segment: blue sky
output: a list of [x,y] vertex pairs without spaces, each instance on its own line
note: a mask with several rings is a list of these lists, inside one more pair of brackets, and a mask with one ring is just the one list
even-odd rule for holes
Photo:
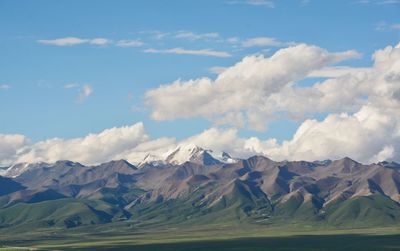
[[[36,141],[54,137],[73,138],[116,126],[130,125],[142,120],[149,134],[153,137],[167,136],[181,139],[200,132],[214,125],[208,118],[179,118],[168,121],[155,121],[150,117],[151,109],[144,104],[144,95],[146,91],[179,79],[185,80],[203,77],[215,78],[216,74],[209,71],[213,67],[229,67],[248,55],[263,53],[268,56],[290,43],[300,43],[313,44],[332,52],[354,50],[362,54],[361,58],[347,60],[344,65],[356,67],[371,66],[371,54],[378,49],[397,44],[400,39],[400,2],[394,0],[348,1],[298,1],[294,0],[258,1],[243,0],[233,1],[97,1],[36,1],[0,0],[0,134],[23,134]],[[273,137],[280,141],[291,137],[302,121],[283,118],[270,123],[267,130],[259,131],[246,128],[239,128],[239,135],[245,137],[255,136],[265,139]],[[258,46],[244,43],[251,38],[273,38],[277,44],[263,42]],[[79,42],[73,45],[57,45],[55,40],[69,37],[80,38]],[[309,114],[311,118],[324,119],[326,112]],[[194,53],[203,54],[206,49],[214,55],[189,55]],[[91,87],[86,96],[82,94],[84,86]],[[314,80],[305,80],[304,85],[312,84]]]

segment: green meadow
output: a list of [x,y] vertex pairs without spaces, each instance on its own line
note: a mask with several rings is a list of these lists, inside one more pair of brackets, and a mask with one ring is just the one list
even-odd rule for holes
[[120,222],[102,225],[69,229],[56,228],[32,229],[22,232],[17,229],[11,229],[0,231],[1,240],[0,244],[1,250],[125,250],[162,251],[193,250],[200,251],[247,250],[251,251],[264,250],[298,250],[302,251],[315,250],[357,250],[361,251],[368,250],[374,251],[383,250],[400,250],[400,227],[344,229],[333,229],[322,226],[308,226],[304,223],[291,226],[265,226],[246,224],[219,224],[196,227],[197,226],[179,225],[172,227],[164,227],[148,228],[144,227],[136,228],[134,223],[130,224]]

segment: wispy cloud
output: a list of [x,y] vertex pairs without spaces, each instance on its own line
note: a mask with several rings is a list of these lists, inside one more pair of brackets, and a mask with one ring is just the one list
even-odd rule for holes
[[111,42],[110,41],[110,40],[103,38],[86,39],[75,37],[63,37],[65,38],[60,38],[48,40],[37,40],[38,43],[50,45],[61,46],[71,46],[76,45],[90,43],[88,44],[99,45],[105,45]]
[[5,84],[1,84],[0,87],[0,89],[5,90],[9,89],[12,87],[9,85]]
[[378,31],[383,31],[387,29],[388,27],[387,23],[384,21],[380,21],[382,22],[378,22],[375,26],[375,30]]
[[380,21],[382,22],[378,22],[375,26],[375,30],[378,31],[387,31],[396,30],[400,30],[400,23],[389,24],[384,21]]
[[91,85],[87,84],[82,85],[75,83],[65,84],[64,87],[66,89],[71,89],[78,90],[79,93],[77,98],[77,102],[80,103],[81,103],[87,99],[93,92],[93,88]]
[[355,2],[357,4],[374,4],[379,5],[396,4],[400,4],[400,0],[360,0]]
[[167,32],[163,32],[158,30],[144,30],[146,31],[142,31],[138,33],[145,34],[149,34],[153,39],[160,40],[170,35],[171,34]]
[[78,102],[82,102],[87,98],[93,93],[93,89],[91,85],[87,85],[87,83],[85,86],[84,84],[80,90],[80,92],[78,98]]
[[237,37],[230,37],[226,39],[226,43],[227,42],[231,44],[235,44],[239,42],[241,40]]
[[47,45],[62,46],[72,46],[84,44],[96,45],[97,46],[114,45],[120,47],[138,47],[143,45],[144,43],[142,41],[138,40],[125,40],[127,39],[114,41],[113,40],[105,38],[90,38],[92,39],[73,37],[65,37],[63,38],[59,38],[47,40],[37,40],[38,43]]
[[121,47],[139,47],[143,45],[145,45],[143,44],[145,43],[140,40],[119,40],[116,44],[116,46]]
[[149,31],[142,31],[139,33],[144,34],[148,34],[150,38],[158,40],[161,40],[167,38],[176,38],[189,40],[193,41],[200,40],[211,40],[220,38],[220,34],[216,32],[196,33],[196,32],[184,30],[178,31],[165,32],[156,30],[151,30]]
[[226,1],[227,4],[244,4],[256,6],[264,6],[270,8],[274,8],[275,6],[275,5],[274,1],[264,0],[229,0],[231,1]]
[[223,57],[221,58],[228,57],[232,57],[230,56],[232,55],[227,52],[221,51],[216,51],[211,49],[207,49],[193,50],[181,48],[163,49],[157,49],[151,48],[143,51],[143,52],[148,53],[152,53],[171,54],[180,54],[191,55],[204,56]]
[[75,83],[70,83],[72,84],[68,84],[64,85],[65,90],[66,89],[70,89],[79,87],[79,85]]
[[179,38],[191,40],[203,40],[214,39],[219,38],[220,35],[219,34],[215,32],[205,33],[197,33],[186,31],[180,31],[173,37],[178,38]]
[[400,30],[400,23],[396,23],[398,24],[393,24],[389,27],[392,27],[390,28],[396,30]]
[[208,69],[211,73],[217,74],[220,74],[226,70],[228,68],[226,67],[219,66],[215,66]]
[[281,42],[274,38],[268,37],[257,37],[253,38],[250,38],[243,41],[242,44],[243,47],[247,47],[264,46],[276,46],[276,47],[285,45],[285,43]]
[[89,40],[89,43],[95,45],[106,45],[112,42],[112,41],[109,40],[104,38],[97,38]]

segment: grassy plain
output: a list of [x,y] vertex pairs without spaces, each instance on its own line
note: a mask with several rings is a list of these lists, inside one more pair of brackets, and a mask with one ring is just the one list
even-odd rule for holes
[[104,250],[175,251],[186,250],[203,251],[247,250],[252,251],[271,250],[284,251],[288,250],[309,251],[319,250],[334,251],[338,250],[361,251],[400,250],[400,227],[344,229],[334,229],[320,226],[301,224],[294,224],[290,227],[286,226],[266,226],[241,223],[224,225],[220,224],[200,226],[177,225],[173,227],[139,227],[132,223],[121,222],[116,223],[68,229],[56,228],[33,229],[23,232],[18,229],[7,229],[7,231],[0,231],[0,250],[24,250],[28,248],[32,250]]

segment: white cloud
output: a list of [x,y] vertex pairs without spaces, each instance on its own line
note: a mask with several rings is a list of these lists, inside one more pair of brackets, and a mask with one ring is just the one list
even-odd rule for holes
[[275,6],[275,5],[274,1],[262,0],[233,0],[229,1],[226,1],[227,4],[243,4],[257,6],[264,6],[270,8],[274,8]]
[[175,38],[178,38],[192,40],[203,40],[214,39],[219,38],[219,34],[214,32],[208,33],[197,33],[186,31],[179,31],[175,36]]
[[396,104],[391,102],[391,106],[378,106],[372,102],[363,106],[360,110],[353,114],[331,114],[321,121],[310,119],[304,121],[291,139],[280,144],[274,139],[262,140],[256,137],[245,138],[239,137],[237,128],[210,128],[198,134],[178,142],[173,138],[160,138],[152,139],[147,134],[142,123],[116,128],[107,129],[97,134],[90,134],[84,137],[66,140],[57,138],[50,139],[32,144],[24,135],[0,135],[0,165],[4,166],[20,162],[53,162],[64,159],[80,162],[84,164],[97,164],[111,160],[126,159],[133,163],[139,163],[147,154],[151,154],[160,156],[180,145],[196,145],[219,152],[224,151],[228,152],[233,156],[245,158],[257,154],[263,154],[275,160],[311,160],[336,159],[348,156],[364,163],[368,163],[386,160],[400,161],[400,117],[399,100]]
[[[215,80],[210,79],[206,77],[187,81],[178,80],[170,84],[162,85],[158,88],[150,90],[145,94],[145,104],[152,109],[151,117],[156,120],[171,120],[181,117],[185,118],[194,117],[204,117],[218,123],[232,124],[236,126],[246,125],[250,128],[260,130],[264,128],[268,120],[272,118],[277,111],[286,111],[294,106],[300,114],[308,107],[314,108],[316,104],[308,102],[309,96],[304,96],[304,92],[308,92],[322,102],[324,98],[324,85],[310,90],[294,88],[293,83],[304,78],[314,71],[348,58],[358,57],[357,52],[349,51],[338,53],[332,53],[315,46],[301,44],[277,51],[273,56],[266,58],[262,55],[248,56],[238,63],[219,74]],[[306,102],[307,107],[291,102],[280,95],[281,92],[304,99],[298,101]],[[241,118],[245,120],[240,122]]]
[[60,38],[49,40],[37,40],[38,43],[50,45],[61,46],[71,46],[83,44],[88,44],[98,46],[114,45],[120,47],[138,47],[143,45],[144,43],[142,41],[133,39],[126,39],[115,41],[105,38],[89,38],[91,39],[86,38],[70,37],[66,37],[64,38]]
[[90,44],[97,45],[106,45],[111,43],[111,41],[107,39],[103,38],[93,38],[95,39],[91,39],[89,42]]
[[80,90],[80,92],[78,98],[78,102],[82,102],[93,93],[93,89],[91,85],[87,85],[87,83],[85,86],[84,84]]
[[91,40],[74,37],[64,37],[66,38],[61,38],[49,40],[39,40],[36,42],[43,44],[53,45],[60,46],[69,46],[81,44],[87,43]]
[[16,163],[27,162],[31,163],[36,162],[47,162],[51,163],[60,160],[70,160],[90,165],[97,164],[112,160],[125,159],[133,163],[140,163],[147,154],[151,154],[160,156],[174,149],[179,145],[194,144],[201,146],[207,149],[213,149],[218,151],[229,150],[233,153],[243,156],[243,149],[241,149],[244,141],[241,139],[237,139],[237,129],[225,129],[211,128],[197,135],[190,137],[179,142],[172,138],[164,138],[151,139],[146,132],[143,123],[139,122],[131,126],[117,127],[105,130],[99,133],[92,133],[84,137],[71,139],[66,139],[54,138],[42,141],[32,144],[25,136],[19,135],[0,135],[0,165],[6,166]]
[[[365,163],[375,162],[385,160],[400,160],[400,96],[396,95],[400,90],[399,86],[400,80],[400,44],[395,47],[389,46],[374,53],[374,64],[372,68],[359,70],[353,69],[344,76],[329,80],[317,85],[318,89],[324,86],[337,103],[349,99],[356,99],[367,96],[367,100],[353,113],[341,113],[331,114],[321,121],[311,119],[305,120],[297,130],[293,138],[280,144],[267,144],[262,147],[258,147],[258,151],[263,153],[275,159],[304,159],[308,160],[325,159],[335,159],[348,156]],[[251,145],[262,145],[262,141],[255,139]],[[348,82],[351,78],[354,82]]]
[[22,135],[16,134],[8,135],[4,134],[0,134],[0,166],[5,166],[10,165],[16,161],[17,154],[26,146],[29,144],[29,139]]
[[232,57],[230,56],[232,55],[227,52],[221,51],[216,51],[211,49],[207,49],[193,50],[181,48],[163,49],[157,49],[151,48],[143,51],[143,52],[148,53],[152,53],[171,54],[179,54],[190,55],[205,56],[220,57],[224,58],[225,57]]
[[[147,105],[153,109],[153,118],[160,120],[200,116],[212,119],[217,124],[230,124],[260,128],[269,120],[274,119],[275,112],[285,112],[292,116],[305,113],[326,112],[331,113],[322,120],[305,119],[291,139],[278,143],[274,138],[263,140],[255,137],[247,138],[240,137],[236,128],[211,128],[179,142],[172,138],[151,139],[146,133],[142,123],[124,127],[108,129],[98,134],[90,134],[85,137],[66,140],[54,138],[32,144],[24,135],[0,135],[0,165],[26,161],[31,162],[42,161],[51,162],[62,159],[68,159],[88,164],[93,164],[115,159],[124,158],[133,162],[138,162],[148,153],[159,154],[167,151],[181,144],[193,144],[219,151],[229,151],[233,156],[246,157],[258,153],[276,160],[316,160],[341,158],[347,156],[366,163],[388,160],[400,161],[400,44],[396,46],[388,46],[375,52],[373,56],[373,65],[367,68],[335,67],[328,66],[342,60],[359,56],[355,51],[332,53],[315,46],[301,44],[280,50],[268,58],[261,56],[249,56],[221,73],[215,80],[204,78],[187,81],[177,81],[149,91],[146,95]],[[313,75],[330,78],[306,87],[297,86],[296,82]]]
[[[296,160],[336,159],[348,156],[365,163],[387,160],[400,161],[400,44],[376,51],[373,56],[374,63],[372,67],[364,68],[340,67],[327,67],[330,63],[347,58],[359,56],[355,52],[329,53],[319,48],[302,45],[280,50],[270,58],[259,56],[247,57],[234,66],[227,69],[214,80],[203,78],[184,82],[178,81],[147,92],[147,104],[153,108],[153,118],[161,120],[179,117],[189,117],[200,116],[212,119],[217,123],[229,123],[239,126],[245,121],[257,129],[270,119],[274,119],[274,112],[285,112],[291,116],[299,114],[318,112],[333,112],[322,120],[306,119],[297,130],[293,138],[280,144],[275,139],[261,140],[255,137],[247,139],[231,136],[224,147],[216,145],[217,148],[224,148],[243,155],[258,152],[277,160],[289,159]],[[307,87],[296,86],[297,81],[309,76],[318,77],[330,78]],[[214,142],[211,135],[206,141],[194,140],[198,143],[211,146]],[[268,86],[270,79],[273,84]],[[219,135],[225,132],[219,131]]]
[[72,84],[68,84],[64,85],[64,88],[67,89],[71,89],[79,87],[79,85],[75,83],[70,83]]
[[39,40],[36,42],[43,44],[59,46],[70,46],[82,44],[102,45],[106,45],[111,43],[113,42],[108,39],[104,38],[99,38],[87,39],[75,37],[67,37],[63,38],[59,38],[50,40]]
[[332,78],[337,78],[347,74],[353,74],[362,72],[366,72],[370,69],[368,68],[359,68],[343,66],[335,66],[331,67],[325,67],[321,69],[317,70],[314,71],[309,74],[308,77],[313,77]]
[[[388,152],[388,149],[395,149],[399,150],[400,144],[398,119],[386,114],[382,114],[380,110],[370,106],[364,106],[358,112],[353,115],[343,114],[332,114],[322,121],[310,120],[306,120],[299,128],[291,140],[283,142],[282,145],[264,149],[264,153],[276,159],[304,159],[308,160],[325,159],[335,159],[348,156],[367,163],[371,162],[380,161],[393,158],[393,151]],[[400,156],[396,156],[398,160]]]
[[0,89],[6,90],[11,88],[11,86],[6,84],[1,84],[0,87]]
[[285,45],[285,43],[279,41],[274,38],[266,37],[257,37],[253,38],[250,38],[243,41],[242,44],[243,47],[247,47],[264,46],[275,46],[277,47]]
[[145,44],[142,41],[138,40],[119,40],[116,44],[116,46],[121,47],[139,47]]
[[144,127],[142,123],[138,123],[134,125],[116,128],[107,129],[97,134],[90,134],[84,137],[67,140],[56,138],[38,142],[29,146],[25,146],[24,150],[18,153],[16,158],[16,162],[37,162],[41,161],[48,162],[54,162],[58,160],[71,160],[81,162],[87,164],[94,164],[108,161],[113,159],[119,154],[129,149],[133,149],[141,143],[149,140],[144,131]]
[[81,103],[93,93],[93,88],[92,86],[87,84],[83,85],[82,85],[75,83],[65,84],[64,87],[66,89],[74,89],[79,91],[78,97],[77,98],[77,102]]

